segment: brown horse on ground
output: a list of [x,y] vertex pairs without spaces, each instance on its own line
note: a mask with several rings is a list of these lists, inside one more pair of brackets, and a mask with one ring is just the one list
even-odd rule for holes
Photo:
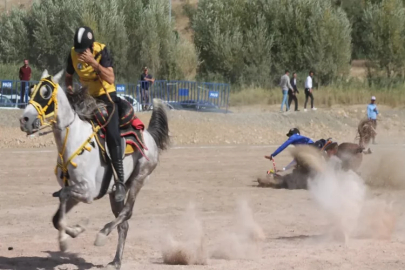
[[364,151],[364,147],[359,144],[346,142],[339,144],[334,142],[326,146],[324,150],[328,160],[332,155],[338,157],[342,162],[342,168],[345,172],[350,169],[356,172],[360,166],[363,158],[363,154],[371,154],[370,150],[368,151]]
[[269,175],[265,178],[258,178],[259,187],[269,187],[279,189],[285,188],[288,189],[307,189],[307,180],[310,176],[314,176],[317,172],[322,171],[323,163],[333,157],[337,157],[341,162],[341,169],[345,171],[352,170],[356,173],[362,162],[363,154],[369,154],[370,152],[364,150],[364,148],[358,144],[354,143],[345,142],[339,145],[337,142],[330,142],[320,151],[311,146],[302,146],[298,147],[292,153],[297,163],[296,167],[291,173],[285,174],[279,174],[277,173]]

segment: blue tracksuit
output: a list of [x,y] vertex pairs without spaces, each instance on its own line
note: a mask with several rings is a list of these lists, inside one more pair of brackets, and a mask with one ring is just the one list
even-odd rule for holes
[[308,144],[314,143],[311,139],[298,134],[293,134],[295,135],[290,136],[288,140],[283,143],[272,155],[274,157],[278,155],[280,153],[291,144],[293,145]]

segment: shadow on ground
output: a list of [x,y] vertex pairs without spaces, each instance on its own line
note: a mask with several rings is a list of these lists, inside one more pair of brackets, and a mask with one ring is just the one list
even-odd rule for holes
[[76,254],[58,252],[44,251],[50,256],[44,257],[4,257],[0,256],[0,269],[4,269],[33,270],[50,270],[59,269],[58,266],[68,265],[72,265],[76,266],[78,270],[86,270],[94,268],[102,268],[102,265],[95,265],[91,263],[87,262]]

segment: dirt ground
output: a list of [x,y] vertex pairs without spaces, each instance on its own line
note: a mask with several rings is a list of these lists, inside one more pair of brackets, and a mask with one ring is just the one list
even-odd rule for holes
[[[331,237],[330,228],[336,225],[315,194],[307,190],[276,190],[256,187],[255,178],[263,175],[272,165],[262,157],[276,148],[268,145],[285,141],[285,134],[292,125],[298,125],[311,136],[340,138],[352,142],[358,120],[363,114],[361,106],[348,109],[334,108],[323,111],[282,115],[267,108],[233,108],[234,113],[226,115],[183,112],[169,112],[169,122],[174,145],[161,156],[160,163],[138,196],[129,230],[122,269],[298,269],[405,269],[405,198],[405,176],[401,171],[405,149],[402,135],[405,128],[403,120],[404,111],[385,109],[379,129],[379,144],[373,147],[373,155],[364,157],[362,176],[372,185],[367,187],[367,197],[393,203],[393,209],[388,223],[395,219],[393,229],[380,240],[381,230],[370,225],[356,228],[368,234],[352,237],[347,242]],[[50,195],[58,188],[53,172],[57,154],[52,143],[52,137],[26,139],[17,126],[19,111],[1,110],[0,118],[0,269],[27,270],[35,269],[84,270],[101,268],[113,259],[117,241],[116,230],[111,234],[105,247],[97,247],[93,245],[97,232],[113,218],[107,197],[88,205],[81,204],[69,213],[68,222],[72,225],[88,219],[87,231],[76,239],[70,239],[69,253],[60,253],[58,249],[57,232],[52,225],[51,220],[59,201]],[[193,240],[200,232],[204,241],[207,259],[205,266],[170,266],[163,264],[162,253],[170,234],[174,239]],[[279,167],[286,165],[292,159],[286,150],[276,159]],[[238,215],[242,202],[247,202],[253,218],[249,214]],[[372,211],[372,224],[387,220],[376,211]],[[341,200],[352,200],[350,192],[338,194]],[[194,204],[196,218],[190,217],[189,204]],[[251,241],[248,234],[258,234],[258,240]],[[139,114],[146,124],[150,114]],[[386,181],[391,187],[375,188]],[[386,166],[395,161],[394,168]],[[378,179],[368,177],[377,174]]]
[[[315,112],[299,112],[279,113],[279,106],[258,106],[229,108],[234,113],[202,113],[187,111],[169,111],[171,138],[173,145],[262,145],[280,144],[287,139],[285,135],[291,127],[299,127],[302,134],[316,140],[330,137],[340,142],[352,142],[356,135],[358,122],[366,116],[366,106],[337,106],[330,108],[320,108]],[[0,110],[0,148],[41,148],[54,146],[53,135],[49,134],[41,137],[28,137],[21,132],[19,126],[19,119],[23,110]],[[402,143],[405,130],[405,110],[394,109],[378,105],[380,115],[378,125],[378,143]],[[147,127],[151,115],[150,111],[145,113],[136,113]]]
[[[255,187],[254,178],[269,169],[269,163],[261,156],[272,151],[272,147],[227,146],[223,147],[175,147],[162,155],[160,164],[139,195],[130,225],[122,269],[339,269],[404,269],[405,231],[403,216],[405,190],[368,190],[370,196],[391,198],[398,214],[395,229],[390,240],[376,240],[368,238],[353,238],[347,244],[337,241],[330,241],[324,238],[330,227],[330,220],[306,190],[275,190]],[[70,239],[70,255],[58,252],[57,232],[50,223],[57,206],[57,199],[51,197],[51,193],[58,189],[53,173],[56,152],[51,148],[38,150],[7,149],[0,152],[0,256],[0,269],[17,269],[21,270],[36,269],[98,269],[113,259],[118,234],[114,231],[109,237],[108,243],[103,247],[92,246],[97,232],[112,218],[107,197],[90,205],[80,205],[68,215],[69,225],[89,218],[88,230],[76,239]],[[190,203],[194,203],[204,231],[203,236],[207,242],[208,252],[216,250],[215,243],[218,238],[232,231],[235,226],[244,220],[234,218],[239,203],[244,200],[248,202],[258,226],[262,228],[265,238],[253,247],[241,240],[239,254],[243,258],[213,259],[210,255],[206,266],[169,266],[162,264],[162,242],[169,233],[181,238],[188,221],[183,218]],[[404,151],[403,146],[380,146],[375,148],[377,155],[381,155],[382,151]],[[290,160],[288,153],[284,153],[276,162],[283,164]]]

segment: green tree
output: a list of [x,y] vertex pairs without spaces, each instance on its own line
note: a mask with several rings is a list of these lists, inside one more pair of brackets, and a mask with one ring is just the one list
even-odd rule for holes
[[315,69],[321,83],[330,83],[333,78],[346,72],[349,64],[351,52],[351,27],[346,15],[342,9],[334,7],[330,1],[316,0],[292,0],[288,1],[280,0],[201,0],[193,20],[193,28],[195,32],[195,44],[200,53],[201,66],[199,71],[203,74],[218,74],[233,83],[256,83],[268,85],[278,81],[285,68],[307,73],[309,69]]
[[29,58],[30,55],[29,36],[28,30],[26,26],[27,11],[18,9],[12,9],[8,17],[2,17],[0,25],[1,25],[0,30],[0,58],[3,62],[7,63],[14,62],[22,63],[23,58]]
[[[402,0],[384,0],[379,3],[373,4],[369,4],[364,12],[364,23],[368,26],[364,34],[364,39],[367,45],[366,50],[368,57],[370,60],[373,68],[377,70],[381,69],[385,70],[386,76],[389,78],[399,75],[404,76],[405,52],[404,43],[405,45],[405,8]],[[368,69],[371,71],[374,69]]]
[[[128,63],[128,58],[129,42],[125,25],[125,14],[119,6],[119,1],[109,1],[87,0],[85,3],[84,9],[80,14],[80,19],[81,25],[86,25],[92,28],[96,40],[106,45],[112,55],[114,62],[114,69],[119,79],[123,79],[127,77]],[[72,39],[72,35],[68,37]]]
[[28,57],[32,65],[42,69],[47,68],[52,74],[65,67],[68,54],[73,44],[74,31],[81,25],[88,25],[94,30],[96,40],[106,44],[113,56],[116,76],[118,81],[126,81],[137,82],[143,66],[149,66],[157,79],[167,79],[174,78],[179,79],[188,78],[195,75],[197,64],[197,55],[194,45],[189,42],[178,37],[173,30],[173,24],[169,24],[168,11],[168,2],[157,0],[89,0],[85,1],[79,0],[42,0],[35,3],[29,11],[14,10],[8,14],[2,14],[0,21],[0,62],[5,63],[21,62],[21,58]]
[[[64,68],[65,69],[68,53],[73,45],[73,36],[76,29],[80,24],[80,13],[84,8],[84,2],[79,0],[66,1],[60,0],[43,0],[38,3],[34,3],[30,11],[26,20],[26,26],[30,34],[27,40],[30,47],[30,61],[40,69],[48,69],[51,73],[55,73]],[[13,44],[18,47],[20,45]]]
[[208,0],[199,2],[198,8],[193,21],[193,28],[195,32],[194,41],[200,53],[200,59],[202,62],[200,69],[202,76],[208,76],[221,78],[232,83],[258,84],[260,85],[269,84],[271,81],[269,74],[271,67],[271,51],[273,40],[271,35],[265,35],[268,31],[268,26],[264,16],[256,13],[256,6],[249,1],[243,0],[226,0],[222,1]]

